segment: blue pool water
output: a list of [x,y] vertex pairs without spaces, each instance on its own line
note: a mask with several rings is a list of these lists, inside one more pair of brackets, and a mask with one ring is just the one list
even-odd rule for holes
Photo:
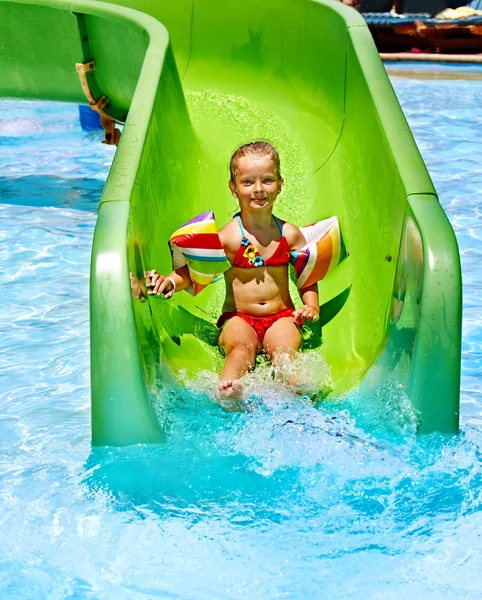
[[171,396],[164,416],[170,435],[166,446],[90,450],[88,287],[90,251],[97,205],[114,151],[100,144],[99,135],[80,132],[75,106],[0,102],[0,280],[2,292],[0,303],[0,598],[145,599],[305,598],[395,600],[478,599],[482,591],[482,432],[481,237],[482,163],[478,131],[482,131],[482,81],[419,81],[395,78],[393,82],[459,241],[464,275],[464,327],[461,436],[447,441],[436,435],[416,439],[402,400],[388,384],[370,404],[369,415],[354,397],[346,405],[316,411],[306,403],[272,403],[249,414],[229,415],[190,392]]

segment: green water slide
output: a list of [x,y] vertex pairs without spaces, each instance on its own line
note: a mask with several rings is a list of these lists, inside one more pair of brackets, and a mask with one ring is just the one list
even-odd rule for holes
[[321,353],[332,371],[327,401],[359,388],[363,395],[393,381],[409,398],[418,420],[420,432],[458,432],[461,326],[461,277],[457,244],[364,21],[356,12],[330,0],[244,0],[240,2],[221,0],[124,0],[125,6],[90,1],[38,0],[0,0],[0,96],[87,103],[75,64],[87,64],[86,80],[96,101],[104,95],[105,112],[125,125],[99,207],[93,247],[91,274],[91,363],[93,444],[102,446],[162,441],[164,434],[155,413],[164,388],[197,376],[201,370],[217,370],[220,365],[214,324],[223,300],[222,282],[193,298],[183,292],[170,301],[144,297],[143,269],[170,270],[169,234],[196,214],[213,209],[219,224],[224,224],[236,208],[227,186],[229,157],[237,145],[258,138],[268,138],[280,151],[285,186],[275,213],[301,226],[337,214],[350,256],[320,284],[322,328],[313,328],[305,351]]

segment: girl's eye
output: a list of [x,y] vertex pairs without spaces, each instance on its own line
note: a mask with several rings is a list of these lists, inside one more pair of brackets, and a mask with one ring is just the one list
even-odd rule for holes
[[274,181],[270,178],[267,178],[262,181],[265,183],[271,183]]
[[246,179],[243,183],[246,185],[252,185],[253,183],[253,181],[249,179],[247,181]]

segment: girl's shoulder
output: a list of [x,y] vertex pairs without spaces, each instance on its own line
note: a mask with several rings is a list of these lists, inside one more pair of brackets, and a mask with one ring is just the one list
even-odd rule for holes
[[296,250],[301,248],[307,243],[300,229],[295,225],[286,221],[280,220],[283,229],[283,233],[289,245],[291,250]]
[[229,234],[231,233],[233,229],[238,229],[235,219],[232,219],[217,231],[220,236],[224,235]]
[[225,247],[230,247],[235,239],[239,244],[238,236],[234,235],[237,232],[239,232],[239,229],[236,224],[234,218],[225,225],[219,229],[218,234],[222,244]]

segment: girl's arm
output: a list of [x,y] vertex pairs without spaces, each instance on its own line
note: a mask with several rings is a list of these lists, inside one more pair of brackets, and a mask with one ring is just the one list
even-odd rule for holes
[[[300,297],[303,303],[302,307],[294,311],[293,316],[297,322],[304,320],[313,322],[318,320],[320,311],[319,306],[318,285],[315,283],[299,290]],[[301,248],[306,244],[306,240],[299,228],[289,223],[284,223],[284,231],[291,250],[296,250]]]
[[318,289],[317,283],[315,283],[299,290],[300,297],[303,303],[302,307],[294,311],[293,316],[297,322],[304,320],[313,322],[318,320],[320,311]]
[[189,270],[187,265],[185,265],[173,271],[167,276],[159,275],[156,270],[146,271],[146,284],[149,295],[159,295],[164,294],[165,299],[171,298],[175,292],[184,290],[193,284],[189,274]]

